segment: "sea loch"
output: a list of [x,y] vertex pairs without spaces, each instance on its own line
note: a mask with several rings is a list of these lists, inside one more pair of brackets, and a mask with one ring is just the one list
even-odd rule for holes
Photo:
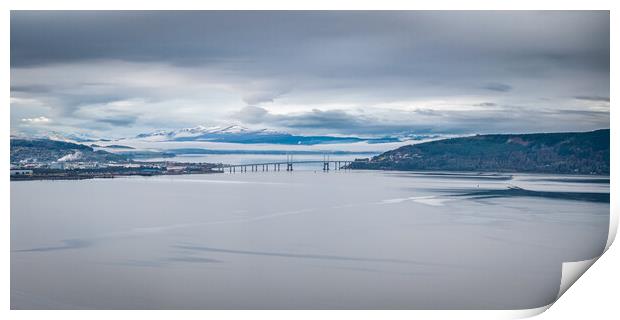
[[16,309],[432,309],[512,309],[537,307],[554,301],[559,288],[562,262],[589,259],[603,253],[609,222],[609,177],[507,174],[390,172],[345,170],[325,172],[304,171],[119,178],[76,181],[11,181],[11,308]]

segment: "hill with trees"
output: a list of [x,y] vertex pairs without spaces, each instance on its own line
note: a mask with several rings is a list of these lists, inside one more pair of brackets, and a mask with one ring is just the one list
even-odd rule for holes
[[100,150],[94,150],[92,147],[80,144],[46,139],[10,139],[10,161],[15,164],[27,162],[33,162],[46,163],[59,161],[63,162],[82,161],[107,162],[113,161],[116,162],[125,162],[129,160],[128,157]]
[[439,171],[520,172],[569,174],[591,174],[608,175],[610,171],[610,129],[603,129],[589,132],[520,134],[491,134],[447,139],[405,146],[384,153],[365,161],[355,161],[349,167],[353,169],[401,170],[435,170]]

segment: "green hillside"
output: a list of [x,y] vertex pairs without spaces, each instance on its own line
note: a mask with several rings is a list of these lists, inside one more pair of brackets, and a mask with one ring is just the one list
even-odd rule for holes
[[526,172],[576,174],[609,174],[610,166],[610,129],[603,129],[590,132],[570,133],[506,134],[478,135],[474,136],[441,140],[406,146],[386,152],[371,159],[367,162],[358,161],[351,163],[351,169],[405,170],[481,171],[510,172]]

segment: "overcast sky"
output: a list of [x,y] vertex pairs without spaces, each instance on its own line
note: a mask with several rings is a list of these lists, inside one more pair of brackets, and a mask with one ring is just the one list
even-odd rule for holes
[[401,132],[461,134],[466,133],[578,131],[609,127],[609,15],[607,11],[574,12],[441,12],[437,11],[419,12],[112,12],[35,12],[11,11],[11,133],[57,131],[90,133],[97,136],[120,137],[160,129],[237,124],[253,128],[273,128],[299,133],[354,135],[387,135]]

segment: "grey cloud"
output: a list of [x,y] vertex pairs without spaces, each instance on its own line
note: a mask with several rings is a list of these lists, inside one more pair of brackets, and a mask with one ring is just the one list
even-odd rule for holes
[[[564,100],[557,98],[541,102],[540,97],[574,97],[578,100],[609,101],[609,11],[203,11],[11,11],[11,96],[38,101],[45,107],[23,113],[51,116],[55,123],[78,124],[83,110],[115,101],[141,99],[159,107],[158,111],[124,109],[115,113],[104,113],[95,121],[96,112],[89,113],[91,124],[101,130],[117,130],[139,125],[161,125],[209,121],[231,121],[216,115],[230,114],[244,106],[278,106],[278,115],[259,109],[248,109],[234,117],[250,124],[274,125],[302,130],[330,130],[372,132],[403,130],[478,130],[486,125],[475,118],[501,122],[491,124],[497,130],[539,130],[543,125],[523,123],[517,114],[513,120],[500,114],[489,115],[482,111],[500,108],[499,104],[523,104],[531,119],[542,107],[556,109],[579,106],[563,106]],[[385,109],[382,114],[353,114],[351,110],[371,105],[376,110],[395,103],[425,106],[406,116],[423,119],[409,126]],[[456,103],[474,95],[481,101],[467,101],[471,106],[486,107],[471,111],[471,118],[439,111],[430,101],[443,100]],[[548,125],[562,131],[585,126],[578,118],[566,119]],[[596,121],[586,123],[591,130],[602,123],[598,114]],[[286,114],[290,105],[300,112]],[[63,72],[45,73],[55,67]],[[185,112],[165,111],[178,107]],[[153,79],[161,80],[157,86],[150,83]],[[347,106],[335,111],[333,105]]]
[[243,101],[247,103],[249,105],[258,104],[268,102],[272,102],[274,101],[274,97],[270,94],[259,93],[257,94],[245,95],[247,96],[243,97]]
[[[543,67],[551,61],[566,67],[575,62],[588,63],[609,61],[609,14],[603,11],[577,12],[492,12],[470,11],[466,12],[384,11],[379,12],[357,11],[261,11],[192,11],[11,11],[11,66],[22,66],[99,59],[116,59],[134,61],[164,61],[182,65],[238,65],[263,72],[304,71],[342,76],[349,73],[379,75],[386,74],[406,76],[412,72],[421,72],[425,77],[438,73],[499,71],[498,64],[508,61],[519,62],[515,67]],[[450,68],[436,68],[443,64]]]
[[496,103],[488,102],[483,102],[481,103],[475,104],[475,106],[488,107],[493,107],[498,105]]
[[249,105],[253,105],[258,104],[272,102],[277,98],[290,91],[283,88],[281,88],[275,91],[260,91],[248,93],[243,96],[243,101]]
[[55,90],[52,88],[36,86],[24,86],[12,92],[12,97],[20,97],[36,99],[38,101],[53,108],[55,113],[62,116],[71,116],[82,107],[88,107],[93,105],[111,103],[125,100],[132,95],[128,93],[122,94],[120,88],[117,93],[107,92],[75,93],[69,93]]
[[47,93],[51,91],[51,89],[49,86],[37,85],[11,85],[10,90],[11,92],[16,93],[18,92],[23,93]]
[[[561,109],[557,110],[558,113],[568,114],[572,114],[581,116],[589,118],[604,119],[608,117],[609,113],[605,111],[585,110],[562,109]],[[608,127],[609,123],[607,121],[606,126],[603,122],[601,128],[604,127]]]
[[440,116],[441,114],[440,112],[432,109],[426,108],[417,108],[413,111],[416,113],[421,115],[434,116]]
[[291,114],[272,114],[265,109],[259,107],[251,106],[244,108],[235,114],[236,118],[248,124],[259,124],[274,127],[287,128],[301,130],[311,130],[312,132],[358,134],[388,134],[406,131],[409,132],[425,132],[431,130],[426,126],[419,126],[381,121],[369,116],[352,114],[343,110],[326,110],[326,111],[315,109],[308,112],[295,113]]
[[247,107],[236,113],[237,119],[247,123],[296,129],[312,129],[321,133],[342,134],[385,135],[403,133],[456,133],[460,134],[513,132],[517,133],[562,131],[566,123],[571,123],[573,131],[589,130],[593,128],[609,128],[608,112],[560,109],[540,109],[537,116],[534,120],[528,108],[519,106],[497,106],[491,110],[478,112],[462,111],[441,111],[418,108],[412,111],[393,111],[377,115],[355,114],[342,110],[331,110],[327,111],[315,110],[299,113],[282,115],[270,113],[266,109],[258,107]]
[[98,119],[96,119],[96,121],[114,126],[129,126],[133,124],[137,121],[137,117],[135,116],[116,116],[114,117],[105,117]]
[[235,114],[236,118],[241,120],[246,123],[252,124],[256,124],[260,123],[264,121],[266,117],[270,117],[268,111],[263,108],[254,106],[247,106]]
[[484,85],[483,88],[491,91],[502,92],[507,92],[512,90],[512,86],[506,84],[500,83],[491,83]]
[[63,110],[65,114],[70,114],[82,107],[88,107],[93,105],[111,103],[124,100],[129,97],[125,95],[108,94],[102,93],[98,93],[96,94],[59,94],[53,95],[53,98],[58,100],[60,103],[57,105],[62,106],[58,110]]
[[345,111],[337,110],[333,110],[323,111],[315,109],[314,110],[298,115],[274,116],[277,122],[282,126],[296,128],[308,128],[312,129],[317,128],[341,128],[339,129],[347,128],[360,127],[363,123],[363,119],[352,116]]
[[575,96],[574,98],[578,100],[594,101],[599,102],[610,102],[610,98],[609,97],[593,96]]

